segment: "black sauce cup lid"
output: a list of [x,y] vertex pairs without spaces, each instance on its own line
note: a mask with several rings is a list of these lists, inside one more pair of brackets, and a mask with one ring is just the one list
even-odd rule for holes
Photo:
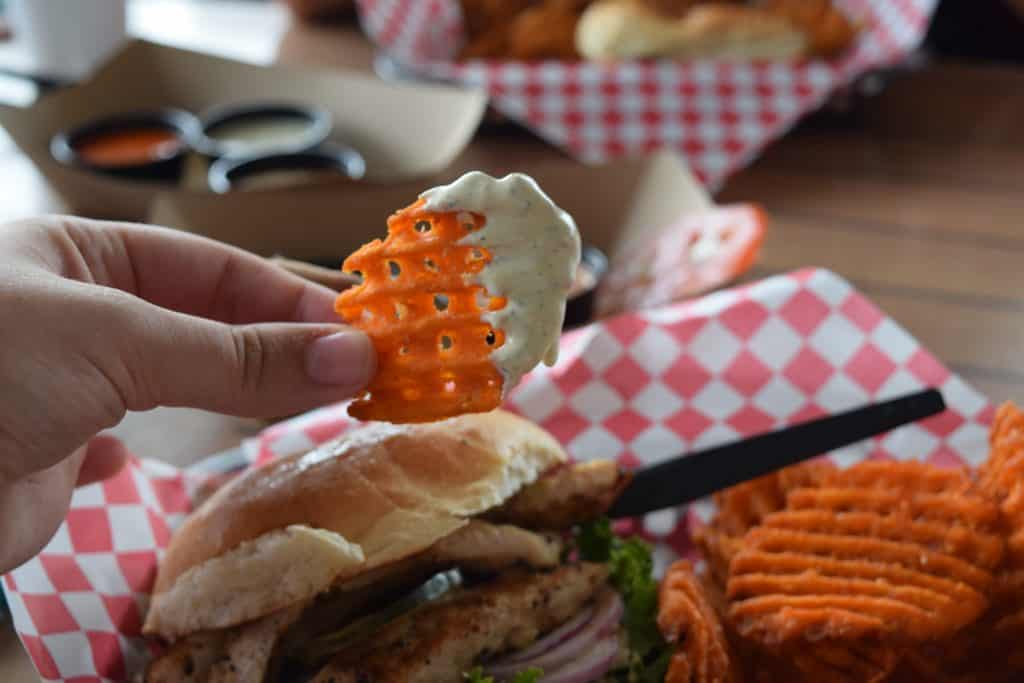
[[224,158],[219,159],[211,165],[208,178],[209,185],[214,192],[225,193],[237,189],[244,189],[244,180],[257,178],[262,174],[275,171],[337,171],[340,176],[353,180],[362,179],[365,174],[365,160],[358,151],[348,146],[333,144],[326,144],[314,149],[300,152],[278,153],[238,159]]
[[[186,111],[172,108],[131,112],[92,119],[78,126],[56,133],[51,140],[50,152],[55,159],[63,164],[99,171],[117,170],[130,171],[166,162],[187,152],[200,133],[200,124],[195,116]],[[88,161],[78,151],[77,146],[89,139],[113,132],[145,129],[154,127],[174,131],[182,143],[168,154],[135,164],[96,164]]]
[[308,122],[309,128],[299,141],[289,145],[276,146],[273,150],[273,154],[295,153],[309,150],[323,143],[330,134],[333,127],[331,115],[325,108],[294,103],[270,102],[271,103],[232,104],[212,108],[203,113],[200,118],[200,131],[195,142],[196,150],[211,158],[230,156],[241,158],[249,155],[230,155],[230,142],[218,141],[209,135],[219,127],[232,123],[265,119],[294,119]]
[[596,292],[608,269],[608,259],[600,249],[590,245],[586,245],[582,248],[580,269],[586,272],[589,277],[589,281],[584,288],[570,296],[567,301],[563,328],[570,329],[587,324],[593,320],[596,296]]

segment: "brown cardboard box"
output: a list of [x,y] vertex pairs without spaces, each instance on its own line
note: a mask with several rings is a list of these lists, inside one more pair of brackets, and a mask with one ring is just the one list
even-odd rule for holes
[[[229,197],[195,196],[186,201],[167,196],[159,199],[150,218],[154,223],[179,227],[215,237],[265,255],[280,254],[295,259],[317,262],[339,262],[362,244],[386,233],[386,219],[390,213],[412,202],[423,189],[452,181],[469,168],[456,167],[420,180],[391,184],[362,184],[358,192],[328,193],[301,190],[254,192]],[[574,216],[584,241],[612,256],[628,242],[664,228],[685,213],[710,206],[710,200],[677,155],[666,152],[648,158],[605,166],[583,166],[569,160],[556,159],[509,168],[479,164],[473,167],[496,176],[515,170],[531,175],[557,204]],[[248,216],[246,221],[235,220],[235,212]]]
[[[384,83],[371,76],[352,72],[255,66],[204,54],[138,41],[129,44],[82,84],[46,96],[28,108],[0,106],[0,122],[74,211],[102,217],[136,220],[147,218],[155,201],[168,202],[191,214],[197,206],[212,210],[240,230],[252,216],[245,198],[214,196],[190,182],[175,186],[118,179],[69,168],[51,158],[49,143],[54,133],[97,116],[170,105],[198,113],[211,106],[234,102],[280,100],[314,103],[326,108],[335,120],[332,139],[354,145],[367,159],[367,183],[384,183],[420,178],[446,168],[474,135],[487,105],[483,95],[472,91],[433,85]],[[362,193],[363,183],[341,183],[305,190],[298,194],[278,193],[267,202],[282,202],[291,209],[306,201],[322,202],[332,197]]]
[[[148,221],[210,236],[264,255],[280,254],[291,258],[316,262],[338,262],[363,243],[384,234],[387,215],[413,201],[426,188],[453,180],[467,170],[477,169],[499,176],[516,170],[533,175],[554,200],[575,217],[585,241],[612,255],[635,234],[661,229],[688,210],[706,207],[710,201],[679,158],[669,153],[606,166],[586,166],[562,156],[519,161],[514,141],[506,147],[492,141],[463,154],[480,121],[487,103],[479,93],[433,85],[385,84],[368,74],[336,68],[261,67],[140,41],[129,45],[82,85],[49,95],[28,109],[0,106],[0,122],[75,212],[102,217]],[[49,140],[56,131],[99,115],[158,106],[176,106],[197,112],[219,103],[258,99],[284,99],[315,102],[330,109],[335,119],[335,138],[356,146],[367,158],[368,178],[363,181],[218,195],[195,187],[194,179],[177,187],[118,179],[67,168],[50,157]]]

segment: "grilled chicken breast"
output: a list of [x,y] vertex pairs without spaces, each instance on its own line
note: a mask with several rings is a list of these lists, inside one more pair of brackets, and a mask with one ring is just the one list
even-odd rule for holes
[[563,566],[547,574],[514,569],[489,582],[460,591],[445,599],[417,610],[389,624],[366,640],[340,653],[319,674],[312,683],[456,683],[480,660],[506,651],[525,647],[542,634],[553,629],[579,612],[593,598],[607,578],[607,569],[604,565],[585,563]]
[[629,482],[630,476],[612,460],[597,460],[589,462],[569,465],[557,469],[525,488],[503,505],[487,514],[486,519],[532,528],[551,529],[567,529],[583,521],[601,516],[607,511]]
[[538,533],[512,526],[471,520],[469,524],[421,554],[364,574],[356,581],[341,585],[335,593],[328,595],[305,611],[305,606],[293,607],[230,630],[200,633],[181,640],[151,664],[146,679],[147,683],[258,683],[263,680],[271,656],[281,635],[302,618],[291,640],[306,638],[344,622],[352,612],[358,610],[379,594],[400,595],[439,571],[455,567],[474,573],[493,573],[518,565],[538,569],[549,569],[558,565],[564,544],[556,535]]
[[145,675],[146,683],[257,683],[263,680],[275,646],[282,634],[295,623],[303,612],[303,605],[296,605],[227,631],[201,632],[179,641],[151,663]]

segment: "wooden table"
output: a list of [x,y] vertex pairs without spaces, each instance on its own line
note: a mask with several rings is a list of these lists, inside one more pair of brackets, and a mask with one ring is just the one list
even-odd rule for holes
[[[767,150],[759,160],[728,182],[718,200],[760,202],[773,220],[757,277],[810,265],[828,267],[850,279],[957,372],[995,400],[1024,399],[1024,368],[1015,362],[1024,342],[1024,173],[1024,71],[986,66],[939,63],[891,84],[887,91],[841,118],[813,119]],[[136,33],[148,38],[260,62],[278,59],[295,63],[368,68],[373,52],[351,27],[313,28],[294,25],[280,6],[221,1],[187,4],[178,0],[136,0],[130,19]],[[185,464],[236,443],[262,426],[254,421],[233,419],[193,411],[162,409],[129,417],[116,430],[136,452]],[[59,201],[7,139],[0,139],[0,186],[19,189],[0,199],[0,221],[62,209]],[[477,140],[455,164],[464,170],[492,159],[533,161],[563,156],[525,133]],[[4,680],[19,683],[35,679],[12,634],[0,635],[0,671]]]

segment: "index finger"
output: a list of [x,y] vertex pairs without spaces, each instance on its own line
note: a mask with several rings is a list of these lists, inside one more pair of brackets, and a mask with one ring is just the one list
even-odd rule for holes
[[60,229],[81,255],[95,282],[126,291],[164,308],[232,324],[244,324],[273,321],[286,322],[342,322],[334,310],[335,291],[298,276],[254,254],[204,237],[160,227],[67,219]]

